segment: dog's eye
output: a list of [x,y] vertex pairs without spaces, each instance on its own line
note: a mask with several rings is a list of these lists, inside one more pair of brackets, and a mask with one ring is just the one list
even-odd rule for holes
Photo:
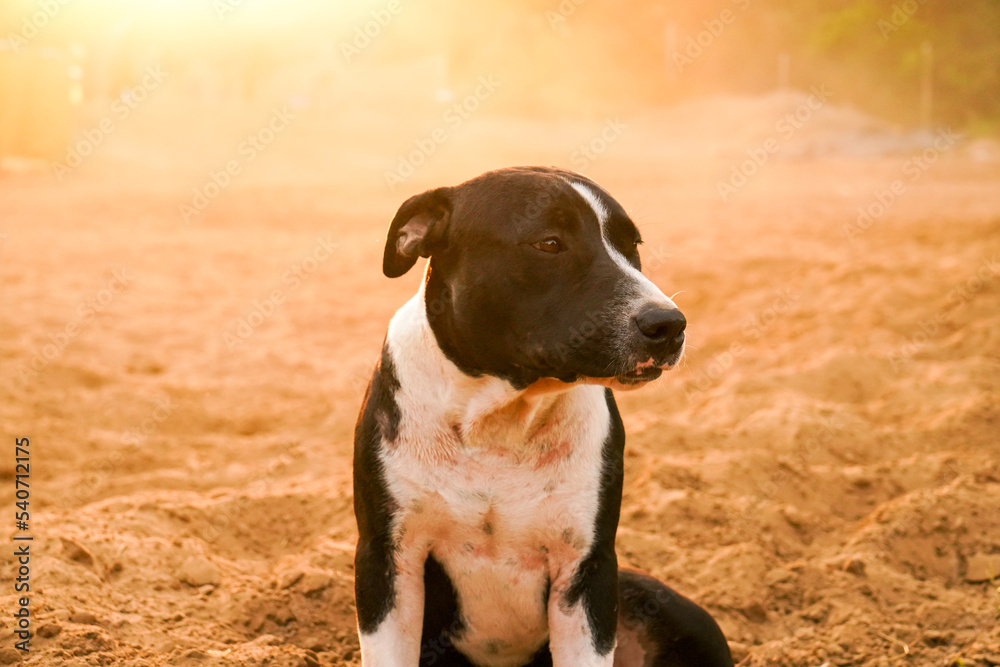
[[547,237],[541,241],[532,244],[533,247],[544,252],[551,253],[557,253],[562,252],[564,248],[558,238],[553,236],[554,237]]

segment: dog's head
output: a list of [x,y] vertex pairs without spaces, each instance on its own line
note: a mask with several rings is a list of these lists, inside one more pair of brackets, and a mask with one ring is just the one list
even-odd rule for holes
[[683,354],[685,319],[672,301],[640,273],[639,231],[619,203],[591,180],[571,172],[548,168],[524,167],[492,171],[457,186],[438,188],[410,198],[400,207],[388,230],[382,270],[389,278],[405,274],[421,256],[431,258],[424,292],[427,316],[440,348],[459,368],[470,375],[497,375],[522,388],[546,377],[566,382],[593,382],[617,388],[634,387],[659,377],[662,371],[676,365]]

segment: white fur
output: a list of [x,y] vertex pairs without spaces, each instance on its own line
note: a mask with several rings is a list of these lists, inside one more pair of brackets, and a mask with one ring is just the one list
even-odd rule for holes
[[[397,607],[392,610],[372,634],[359,633],[360,644],[363,658],[364,667],[398,667],[402,665],[417,665],[420,653],[421,625],[422,617],[412,618],[412,611],[401,614],[403,608]],[[412,585],[405,587],[410,595],[419,595],[420,610],[422,614],[423,590],[414,590]],[[406,614],[411,617],[404,620]]]
[[552,640],[550,645],[554,666],[591,667],[612,667],[615,657],[615,649],[603,656],[598,654],[589,638],[588,621],[582,605],[576,605],[568,609],[559,607],[558,602],[550,602],[550,626],[552,630]]
[[[400,559],[421,564],[429,552],[441,563],[456,588],[465,629],[455,646],[477,663],[500,667],[522,665],[547,641],[551,620],[562,621],[560,640],[567,642],[557,666],[597,665],[592,659],[576,660],[593,649],[580,602],[571,609],[571,619],[553,619],[543,600],[549,582],[566,582],[591,547],[597,510],[603,447],[610,421],[603,387],[578,384],[548,393],[516,390],[505,381],[494,377],[473,378],[464,374],[440,352],[427,320],[422,288],[391,320],[387,340],[400,385],[396,398],[400,411],[398,438],[382,451],[389,491],[401,507],[393,527]],[[398,586],[397,601],[417,596],[422,581],[404,576],[410,587]],[[552,596],[561,596],[564,586],[552,590]]]
[[606,250],[612,259],[632,280],[635,287],[633,299],[633,303],[637,308],[647,304],[652,304],[669,309],[676,308],[675,303],[644,275],[627,261],[625,257],[611,245],[607,238],[606,227],[608,212],[597,194],[586,184],[577,181],[567,180],[570,184],[594,210],[601,227],[601,238]]

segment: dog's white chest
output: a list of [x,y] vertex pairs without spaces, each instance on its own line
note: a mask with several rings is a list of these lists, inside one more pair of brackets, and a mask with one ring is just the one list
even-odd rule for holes
[[[561,581],[587,553],[593,541],[608,416],[603,388],[582,387],[544,409],[543,427],[522,440],[512,434],[525,432],[516,428],[508,430],[483,422],[463,435],[458,429],[442,429],[410,420],[394,446],[385,451],[386,477],[393,497],[399,504],[394,529],[399,549],[432,555],[443,567],[454,587],[464,628],[453,641],[463,653],[482,664],[524,664],[548,638],[547,603],[551,588],[565,585]],[[428,433],[437,433],[437,439],[427,442]]]

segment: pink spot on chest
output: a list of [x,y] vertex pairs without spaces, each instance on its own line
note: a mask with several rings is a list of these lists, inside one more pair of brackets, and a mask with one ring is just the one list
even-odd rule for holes
[[526,570],[541,570],[547,568],[547,553],[538,548],[533,550],[527,550],[520,553],[517,558],[517,563],[520,568]]
[[572,452],[572,447],[568,442],[560,441],[542,452],[538,457],[535,465],[536,469],[551,466],[559,463],[569,457]]

